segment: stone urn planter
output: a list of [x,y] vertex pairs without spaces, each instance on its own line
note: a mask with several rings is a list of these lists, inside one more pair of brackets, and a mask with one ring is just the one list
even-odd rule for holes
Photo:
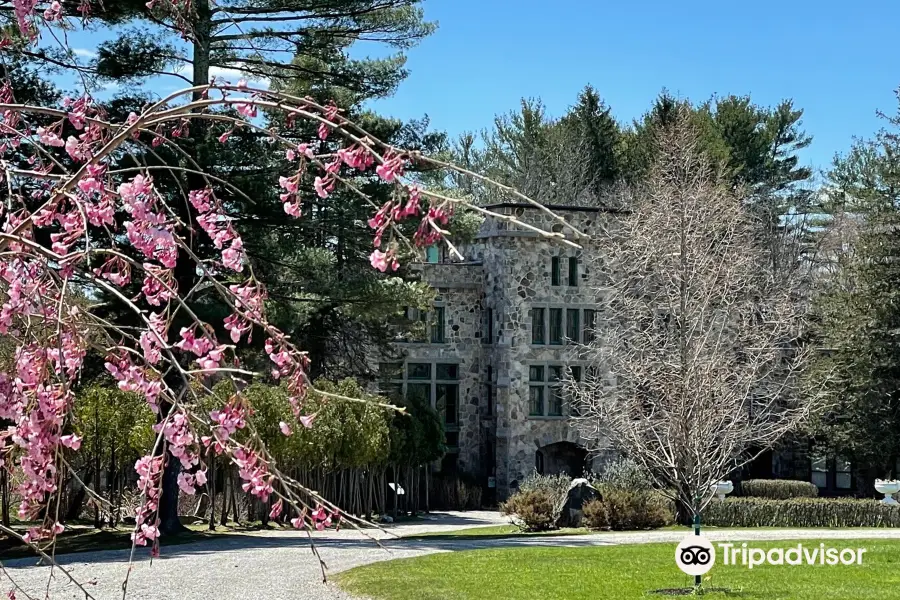
[[875,488],[877,492],[884,494],[884,498],[879,502],[889,505],[896,505],[899,503],[892,496],[900,491],[900,480],[884,480],[876,479]]
[[731,493],[734,488],[733,484],[730,480],[728,481],[720,481],[712,484],[711,488],[719,500],[724,500],[726,495]]

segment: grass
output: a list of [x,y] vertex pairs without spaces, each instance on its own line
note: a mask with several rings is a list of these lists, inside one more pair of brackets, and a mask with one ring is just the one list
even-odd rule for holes
[[[553,530],[532,532],[524,531],[517,526],[512,524],[466,528],[442,532],[433,532],[404,536],[404,539],[434,538],[443,539],[453,539],[477,537],[483,539],[500,539],[524,536],[564,536],[593,534],[601,534],[606,532],[583,528],[565,528]],[[654,531],[688,531],[689,528],[677,525],[670,525]],[[611,533],[628,533],[632,531],[617,531]]]
[[404,539],[414,539],[423,538],[454,539],[475,537],[485,539],[498,539],[523,536],[557,535],[561,536],[574,535],[580,535],[592,533],[588,528],[565,528],[556,530],[535,532],[525,532],[515,525],[509,524],[467,528],[442,532],[433,532],[404,536]]
[[[615,600],[637,598],[667,598],[653,591],[688,587],[692,580],[678,570],[674,563],[675,544],[649,544],[577,548],[541,547],[480,550],[437,554],[378,563],[350,570],[335,577],[339,587],[375,600]],[[751,600],[820,600],[824,598],[838,598],[842,600],[872,600],[896,597],[900,584],[900,541],[864,540],[825,540],[826,547],[867,549],[862,566],[763,566],[750,570],[744,566],[724,565],[720,555],[716,565],[704,579],[704,588],[730,590],[707,592],[704,596],[711,599],[740,598]],[[796,547],[799,541],[753,542],[751,547],[772,548]],[[805,548],[818,547],[819,540],[803,540]]]

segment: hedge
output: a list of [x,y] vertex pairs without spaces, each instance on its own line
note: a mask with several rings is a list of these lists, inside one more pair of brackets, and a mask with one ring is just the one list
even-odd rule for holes
[[744,496],[777,499],[783,499],[807,497],[813,498],[818,496],[818,487],[811,482],[792,480],[778,480],[757,479],[753,480],[747,480],[740,483],[740,495]]
[[890,506],[871,499],[845,499],[801,498],[782,500],[746,497],[712,501],[703,511],[702,520],[706,525],[722,527],[815,527],[819,528],[842,527],[900,527],[900,505]]

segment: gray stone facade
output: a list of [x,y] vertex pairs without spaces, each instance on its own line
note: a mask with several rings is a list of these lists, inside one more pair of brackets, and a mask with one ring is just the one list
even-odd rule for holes
[[[473,243],[461,249],[467,261],[419,264],[422,278],[437,291],[435,316],[444,318],[440,330],[428,343],[399,343],[406,356],[403,370],[393,380],[396,385],[430,394],[432,402],[445,414],[449,445],[454,447],[454,459],[444,465],[474,476],[501,499],[535,468],[547,473],[566,471],[575,476],[591,465],[578,445],[578,434],[569,424],[567,403],[554,386],[554,379],[568,367],[576,378],[590,366],[578,362],[572,338],[580,342],[591,332],[588,322],[597,307],[597,294],[602,293],[604,283],[583,255],[600,250],[581,240],[582,249],[573,248],[503,219],[487,218]],[[563,225],[541,209],[527,205],[508,204],[491,207],[494,212],[508,215],[540,229],[565,233]],[[601,208],[547,207],[581,232],[597,231],[598,221],[609,217]],[[542,319],[542,325],[534,325],[533,319]]]

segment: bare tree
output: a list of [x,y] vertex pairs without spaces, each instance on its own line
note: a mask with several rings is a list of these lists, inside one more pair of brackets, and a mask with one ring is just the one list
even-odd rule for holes
[[621,216],[599,246],[608,250],[593,266],[608,273],[609,288],[597,291],[602,300],[593,341],[582,349],[594,366],[582,384],[569,383],[582,435],[596,450],[613,448],[642,464],[663,491],[676,502],[680,522],[685,522],[702,511],[712,497],[711,486],[734,469],[750,461],[804,421],[818,402],[818,394],[799,393],[800,375],[810,353],[802,338],[806,324],[791,287],[775,280],[766,265],[769,255],[754,233],[753,219],[736,195],[718,182],[717,173],[701,154],[687,116],[683,114],[672,124],[655,133],[659,151],[647,181],[631,195],[629,211]]

